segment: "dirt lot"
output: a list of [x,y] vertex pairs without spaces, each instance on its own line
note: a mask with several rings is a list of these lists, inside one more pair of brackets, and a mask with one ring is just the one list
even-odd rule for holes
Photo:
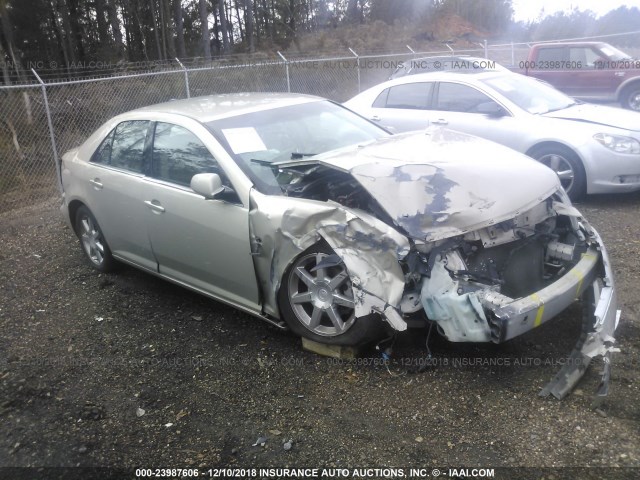
[[[56,202],[0,215],[0,466],[219,467],[223,466],[326,467],[439,466],[640,467],[640,297],[640,194],[592,197],[578,206],[604,236],[613,260],[623,317],[617,336],[622,350],[613,360],[612,393],[600,411],[590,410],[590,395],[598,387],[600,363],[592,365],[576,391],[563,401],[537,397],[537,392],[553,376],[579,336],[580,308],[576,307],[532,333],[500,346],[450,344],[436,337],[430,345],[439,365],[420,374],[414,366],[426,357],[424,332],[410,332],[397,340],[388,370],[374,350],[355,362],[338,362],[303,351],[299,340],[235,310],[128,267],[113,275],[100,275],[89,267],[72,232],[62,223]],[[617,475],[637,478],[640,469],[606,471],[607,479]],[[560,471],[545,478],[569,478],[569,471]],[[260,436],[268,437],[264,446],[252,446]],[[487,365],[491,359],[502,359],[505,366]]]

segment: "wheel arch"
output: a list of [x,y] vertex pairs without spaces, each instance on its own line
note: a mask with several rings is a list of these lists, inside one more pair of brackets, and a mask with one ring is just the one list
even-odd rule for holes
[[640,88],[640,76],[636,76],[628,79],[619,86],[616,92],[616,98],[619,103],[623,100],[623,97],[629,89],[634,87],[636,88]]
[[75,233],[77,234],[76,221],[76,217],[78,209],[83,206],[88,208],[86,204],[79,200],[75,199],[70,201],[68,207],[68,213],[70,222]]
[[537,143],[530,147],[525,153],[528,156],[533,158],[533,154],[538,150],[549,147],[558,147],[563,148],[569,151],[573,154],[579,159],[583,169],[588,186],[590,179],[590,174],[589,170],[588,165],[583,156],[575,149],[563,142],[556,140],[546,140]]

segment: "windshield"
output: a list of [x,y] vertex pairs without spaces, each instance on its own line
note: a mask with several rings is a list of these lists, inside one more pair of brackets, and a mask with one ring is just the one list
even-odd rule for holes
[[272,164],[306,157],[350,146],[365,144],[391,134],[350,111],[329,101],[319,101],[255,112],[209,122],[206,125],[221,142],[261,193],[275,194],[283,192],[281,187],[293,181],[292,174],[279,172]]
[[610,45],[606,44],[603,44],[598,47],[601,52],[606,55],[609,60],[617,61],[630,59],[631,57],[627,54],[621,51]]
[[508,74],[486,78],[481,81],[502,95],[521,108],[533,114],[542,114],[563,109],[575,104],[575,100],[567,96],[544,82],[517,74]]

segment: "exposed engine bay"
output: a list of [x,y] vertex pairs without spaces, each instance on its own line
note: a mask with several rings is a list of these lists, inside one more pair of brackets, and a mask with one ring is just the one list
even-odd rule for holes
[[[505,340],[497,326],[492,326],[483,308],[498,303],[504,304],[532,294],[548,286],[571,270],[588,248],[585,237],[575,218],[557,214],[553,205],[562,203],[556,195],[509,220],[458,236],[434,242],[413,241],[410,253],[401,263],[405,277],[405,290],[400,310],[405,318],[423,309],[429,320],[437,322],[440,333],[453,342],[500,342]],[[299,179],[289,184],[286,195],[322,201],[333,201],[351,209],[363,210],[406,234],[357,180],[345,172],[315,166],[300,173]]]
[[[608,261],[604,248],[597,234],[574,208],[562,190],[540,199],[539,203],[504,220],[433,241],[427,236],[423,240],[402,226],[407,215],[395,220],[362,183],[348,172],[316,164],[297,166],[287,172],[296,176],[286,187],[285,196],[338,204],[357,214],[360,211],[376,218],[407,237],[410,251],[398,259],[404,278],[404,289],[398,307],[372,308],[383,316],[394,329],[403,329],[401,322],[411,323],[414,318],[426,318],[436,324],[439,332],[451,342],[503,342],[529,331],[554,317],[575,300],[585,296],[599,300],[584,301],[591,320],[571,355],[575,361],[566,365],[541,393],[562,398],[574,387],[593,357],[603,355],[607,366],[597,398],[603,398],[608,390],[608,357],[615,350],[613,335],[621,312],[609,308],[616,304]],[[434,212],[434,224],[451,217]]]
[[299,176],[296,180],[285,186],[285,194],[290,197],[305,198],[324,202],[331,201],[338,203],[348,208],[362,210],[389,224],[393,224],[392,219],[364,187],[351,175],[342,171],[315,166],[302,172],[296,172]]

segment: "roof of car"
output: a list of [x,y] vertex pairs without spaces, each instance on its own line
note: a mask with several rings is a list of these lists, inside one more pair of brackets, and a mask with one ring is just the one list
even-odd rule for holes
[[575,42],[545,42],[533,44],[533,46],[538,48],[543,46],[558,47],[581,46],[588,46],[601,45],[605,42],[597,41],[577,41]]
[[458,79],[466,79],[473,78],[482,79],[498,75],[513,74],[510,72],[506,72],[495,70],[480,70],[469,72],[447,71],[437,71],[421,73],[418,73],[397,78],[398,79],[389,80],[388,83],[414,83],[419,80],[430,81]]
[[160,113],[170,113],[187,116],[202,122],[206,122],[228,117],[286,106],[315,102],[325,100],[319,97],[309,95],[290,93],[238,93],[204,96],[166,102],[149,106],[134,110],[133,112]]

